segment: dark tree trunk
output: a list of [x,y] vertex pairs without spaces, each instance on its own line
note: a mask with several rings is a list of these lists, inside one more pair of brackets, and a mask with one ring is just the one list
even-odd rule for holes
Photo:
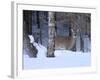
[[24,13],[23,18],[26,24],[26,27],[23,28],[25,28],[25,32],[28,34],[32,34],[32,11],[28,11],[24,10],[23,13],[23,15]]
[[35,46],[32,45],[34,44],[30,43],[30,39],[29,39],[28,35],[32,35],[32,11],[23,11],[23,52],[25,49],[26,53],[30,56],[28,57],[37,57],[37,52],[38,52]]
[[80,35],[81,41],[81,49],[84,53],[84,39],[86,31],[86,25],[85,18],[84,14],[80,14],[80,19],[81,17],[80,21],[81,33],[81,37]]
[[40,17],[40,13],[41,12],[37,11],[37,24],[39,32],[38,34],[40,37],[40,42],[42,45],[42,39],[41,28],[40,19],[41,15]]

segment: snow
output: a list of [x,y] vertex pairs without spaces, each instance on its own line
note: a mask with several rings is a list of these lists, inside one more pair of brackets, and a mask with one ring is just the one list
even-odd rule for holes
[[38,49],[38,53],[37,58],[31,58],[26,54],[24,54],[24,60],[23,58],[24,62],[23,60],[24,64],[24,69],[46,69],[50,68],[48,69],[53,68],[62,68],[71,67],[75,67],[90,66],[91,64],[91,56],[90,52],[85,53],[81,52],[75,52],[68,50],[70,51],[66,50],[55,50],[55,56],[54,58],[50,58],[46,57],[47,49],[42,45],[34,42],[33,45]]
[[30,43],[34,43],[34,37],[32,35],[28,35],[29,39],[30,39]]

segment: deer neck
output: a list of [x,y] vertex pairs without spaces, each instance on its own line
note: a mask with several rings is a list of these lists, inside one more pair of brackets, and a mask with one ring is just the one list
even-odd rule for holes
[[76,33],[71,31],[70,35],[68,36],[71,36],[74,40],[76,38],[75,34]]
[[71,44],[72,42],[73,46],[76,40],[76,35],[75,37],[74,33],[71,33],[70,38]]

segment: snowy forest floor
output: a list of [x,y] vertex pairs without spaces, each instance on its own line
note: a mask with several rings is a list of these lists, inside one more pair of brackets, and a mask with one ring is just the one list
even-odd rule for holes
[[55,50],[55,56],[54,58],[50,58],[46,57],[47,49],[43,46],[39,44],[39,45],[35,43],[34,46],[35,44],[35,46],[38,50],[37,58],[31,58],[27,55],[27,51],[26,53],[24,49],[23,61],[23,65],[24,69],[46,69],[50,68],[48,69],[53,68],[59,68],[74,67],[79,67],[90,66],[91,64],[91,53],[89,52],[84,53],[86,52],[76,52],[68,50]]

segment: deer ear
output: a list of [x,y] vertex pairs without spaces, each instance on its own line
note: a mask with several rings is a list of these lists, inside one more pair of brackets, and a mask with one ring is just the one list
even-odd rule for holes
[[73,29],[70,30],[73,32]]
[[77,32],[81,31],[79,30],[81,29],[77,29]]

